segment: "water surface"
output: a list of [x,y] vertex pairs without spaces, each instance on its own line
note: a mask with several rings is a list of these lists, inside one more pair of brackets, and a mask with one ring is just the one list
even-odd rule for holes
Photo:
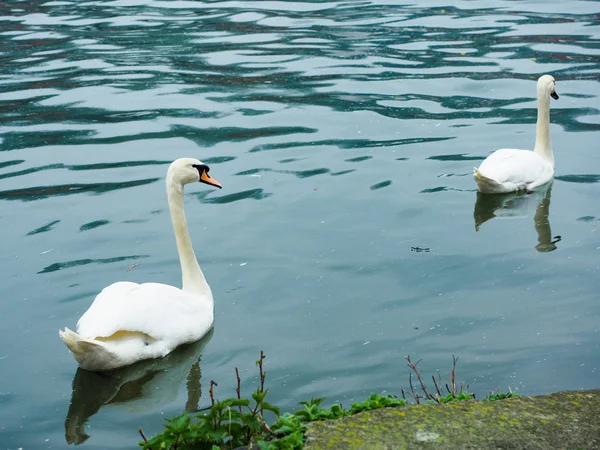
[[[246,393],[256,385],[255,361],[264,349],[271,401],[289,411],[300,400],[320,395],[347,405],[374,392],[398,392],[408,379],[403,354],[421,358],[424,372],[449,369],[452,354],[460,356],[459,376],[479,394],[510,387],[526,394],[599,387],[600,183],[599,131],[600,5],[593,1],[424,1],[403,5],[388,1],[98,1],[3,1],[0,7],[0,232],[0,441],[2,449],[66,448],[69,441],[93,450],[134,448],[139,425],[150,435],[159,431],[164,418],[208,404],[208,380],[218,381],[217,396],[235,396],[234,366],[240,367]],[[102,287],[119,280],[180,283],[179,266],[165,198],[164,176],[169,163],[180,155],[201,158],[225,188],[219,192],[202,185],[187,187],[186,208],[196,252],[214,293],[217,319],[212,336],[155,364],[145,364],[104,378],[80,371],[57,335],[58,328],[73,326]],[[476,195],[471,172],[491,151],[501,147],[533,148],[535,116],[535,80],[544,72],[555,75],[560,99],[552,102],[551,131],[558,173],[552,186],[531,196],[489,199]]]

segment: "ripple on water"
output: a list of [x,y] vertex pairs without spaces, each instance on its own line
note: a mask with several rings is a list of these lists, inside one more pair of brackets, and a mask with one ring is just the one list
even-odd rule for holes
[[344,161],[349,162],[360,162],[368,160],[373,158],[373,156],[359,156],[361,157],[356,157],[347,159]]
[[431,160],[442,161],[465,161],[484,160],[486,157],[478,156],[468,156],[464,154],[450,154],[446,155],[439,155],[427,157],[427,159]]
[[391,180],[388,180],[378,183],[375,184],[370,187],[371,190],[376,190],[384,188],[389,186],[393,183],[392,182]]
[[93,264],[110,264],[112,263],[130,260],[134,260],[142,258],[147,258],[149,255],[134,255],[132,256],[125,256],[108,258],[94,259],[82,259],[63,262],[54,263],[50,265],[43,268],[38,274],[49,273],[69,268],[88,265]]
[[225,204],[247,199],[261,200],[269,197],[273,194],[265,192],[262,188],[257,188],[226,195],[215,197],[206,198],[205,196],[199,196],[201,203],[218,204]]
[[80,230],[80,232],[84,231],[88,231],[102,226],[110,223],[110,221],[106,220],[96,220],[98,221],[94,221],[81,225]]
[[[54,411],[67,409],[76,366],[53,330],[74,322],[100,288],[120,279],[180,284],[180,272],[165,199],[164,180],[167,167],[174,158],[189,155],[218,166],[222,192],[200,185],[186,191],[186,199],[205,204],[187,211],[199,261],[213,289],[218,321],[201,368],[225,393],[235,391],[234,366],[251,367],[262,348],[268,355],[272,402],[288,410],[312,395],[347,404],[373,392],[398,392],[397,377],[402,354],[413,353],[431,367],[442,367],[452,353],[468,364],[461,373],[479,392],[519,385],[527,394],[596,385],[598,320],[597,203],[600,169],[596,152],[598,138],[599,2],[568,0],[561,2],[449,2],[331,1],[207,2],[144,0],[99,0],[92,2],[0,2],[0,251],[0,311],[10,311],[11,320],[0,320],[3,368],[0,419],[5,447],[38,448],[40,435],[59,447],[74,436]],[[561,99],[552,103],[551,127],[557,170],[551,208],[535,206],[527,221],[499,220],[511,216],[507,202],[493,211],[495,219],[474,232],[472,166],[495,147],[531,148],[535,135],[536,109],[535,80],[542,73],[554,74]],[[91,447],[132,448],[132,432],[144,413],[144,431],[154,435],[164,426],[162,417],[181,413],[187,394],[186,382],[173,381],[171,366],[142,379],[167,377],[164,386],[180,394],[177,401],[162,403],[141,388],[134,393],[143,413],[124,412],[114,400],[99,416],[84,414],[78,429]],[[100,405],[108,399],[75,388],[83,402],[74,401],[67,419],[76,417],[83,403]],[[541,254],[534,247],[558,234],[569,244]],[[222,204],[218,220],[203,213]],[[143,257],[148,258],[132,272],[123,270]],[[422,244],[436,252],[410,252]],[[203,405],[210,401],[207,388],[199,396]]]
[[596,183],[600,182],[600,175],[594,174],[584,174],[580,175],[566,175],[556,176],[555,179],[561,181],[572,183]]
[[47,232],[53,229],[55,225],[61,222],[60,220],[54,220],[43,226],[35,229],[27,233],[28,237],[29,236],[41,233]]
[[13,200],[30,201],[41,200],[53,197],[84,193],[93,193],[97,194],[104,193],[111,191],[141,186],[156,182],[160,178],[151,178],[153,179],[137,180],[127,182],[111,183],[72,184],[70,185],[42,186],[4,191],[0,191],[0,199],[9,200]]

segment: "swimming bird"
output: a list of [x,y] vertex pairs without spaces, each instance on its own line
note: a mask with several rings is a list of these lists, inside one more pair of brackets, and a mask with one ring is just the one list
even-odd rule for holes
[[172,162],[167,171],[166,182],[167,197],[182,273],[182,288],[153,282],[140,284],[126,281],[117,282],[103,289],[77,323],[76,333],[67,328],[58,332],[81,368],[93,371],[104,371],[126,366],[138,361],[165,356],[182,344],[197,341],[212,329],[214,318],[214,306],[212,293],[195,256],[185,218],[183,197],[184,185],[195,182],[200,182],[220,188],[221,184],[209,176],[209,167],[197,159],[181,158]]
[[550,75],[543,75],[537,81],[537,94],[538,106],[536,130],[536,138],[534,150],[504,149],[497,150],[485,159],[478,168],[474,168],[474,177],[476,181],[478,190],[483,193],[506,193],[518,191],[525,191],[530,192],[553,179],[555,166],[551,143],[549,126],[550,106],[550,96],[554,99],[560,98],[556,92],[555,79]]

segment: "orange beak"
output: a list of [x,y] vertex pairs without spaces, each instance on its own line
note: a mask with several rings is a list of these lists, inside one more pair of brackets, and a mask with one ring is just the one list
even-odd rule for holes
[[203,171],[201,175],[201,181],[207,184],[212,185],[221,189],[222,185],[216,180],[212,178],[208,175],[206,171]]

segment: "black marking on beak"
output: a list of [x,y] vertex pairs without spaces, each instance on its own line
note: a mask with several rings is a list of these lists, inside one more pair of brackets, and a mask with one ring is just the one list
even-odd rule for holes
[[206,165],[193,165],[194,168],[196,168],[200,176],[203,172],[207,172],[207,174],[210,170],[210,168]]
[[556,100],[559,99],[559,96],[555,91],[550,94],[552,98]]
[[193,165],[193,167],[197,169],[200,177],[200,182],[216,187],[220,189],[222,188],[221,184],[216,180],[212,178],[208,175],[210,168],[206,165]]

